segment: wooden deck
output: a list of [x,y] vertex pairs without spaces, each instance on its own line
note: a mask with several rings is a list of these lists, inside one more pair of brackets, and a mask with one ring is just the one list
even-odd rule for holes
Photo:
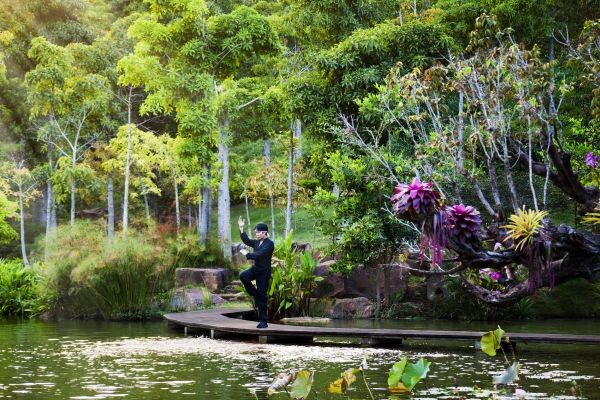
[[[461,331],[415,330],[393,329],[342,328],[294,326],[269,323],[268,329],[256,329],[256,321],[244,320],[243,316],[251,313],[250,309],[215,309],[208,310],[166,314],[165,318],[172,324],[183,327],[186,334],[192,331],[207,331],[212,338],[223,337],[258,337],[258,342],[263,343],[281,341],[312,341],[314,337],[359,337],[362,344],[402,343],[403,339],[444,339],[478,341],[485,332]],[[550,334],[540,333],[517,333],[511,332],[509,336],[512,343],[533,343],[537,342],[548,343],[566,343],[599,345],[600,341],[600,336],[594,335]]]

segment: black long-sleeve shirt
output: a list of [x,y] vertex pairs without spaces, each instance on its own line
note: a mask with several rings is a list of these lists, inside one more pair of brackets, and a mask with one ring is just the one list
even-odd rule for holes
[[254,260],[256,268],[261,269],[271,268],[271,263],[272,255],[274,251],[274,242],[268,237],[263,240],[261,245],[259,240],[250,239],[245,232],[240,232],[240,236],[243,242],[248,246],[252,247],[254,251],[245,255],[248,260]]

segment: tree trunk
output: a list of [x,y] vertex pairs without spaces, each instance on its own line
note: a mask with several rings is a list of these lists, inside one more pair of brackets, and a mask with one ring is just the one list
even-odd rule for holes
[[127,148],[126,152],[125,175],[124,189],[123,206],[123,218],[122,222],[123,228],[123,232],[126,232],[128,228],[128,204],[129,188],[130,174],[131,152],[132,111],[132,103],[131,105],[132,97],[132,88],[130,87],[129,95],[127,103],[127,121],[128,125],[127,132]]
[[174,177],[175,202],[176,216],[176,225],[177,233],[179,233],[180,227],[180,215],[179,200],[178,187],[177,178],[175,174],[174,174],[173,179]]
[[141,184],[144,202],[146,219],[147,220],[147,224],[149,225],[151,220],[150,215],[149,205],[147,192],[145,186],[143,182]]
[[188,205],[188,229],[191,230],[192,226],[192,206],[190,205]]
[[296,126],[295,124],[296,129],[294,130],[295,148],[295,154],[294,156],[296,160],[300,159],[302,156],[302,127],[300,119],[296,119]]
[[46,221],[45,249],[44,253],[45,255],[45,260],[47,260],[48,252],[48,248],[50,236],[53,231],[55,227],[53,224],[53,215],[55,219],[55,205],[54,201],[53,188],[50,179],[48,179],[47,184],[47,193],[46,198],[47,202]]
[[[75,178],[73,175],[71,183],[70,195],[71,199],[70,216],[70,226],[74,226],[75,222],[76,194],[76,185]],[[72,157],[72,166],[73,170],[75,170],[76,164],[76,154],[74,153]]]
[[301,130],[300,121],[297,119],[291,123],[289,150],[288,172],[287,187],[287,200],[286,215],[285,236],[287,237],[292,229],[292,218],[293,206],[292,202],[293,194],[293,177],[294,155],[294,139],[297,130]]
[[250,218],[249,209],[249,203],[247,193],[247,189],[244,185],[243,187],[244,191],[245,205],[246,216],[247,224],[248,228],[249,226],[248,232],[249,230],[250,234],[249,236],[252,237],[252,233],[250,233],[254,231],[251,228],[252,226]]
[[225,259],[231,260],[232,256],[231,247],[231,229],[230,206],[229,179],[229,150],[228,146],[229,134],[229,120],[226,115],[220,128],[219,158],[222,168],[221,180],[218,189],[218,218],[217,237]]
[[107,228],[108,232],[108,239],[111,240],[114,238],[115,228],[115,223],[114,200],[114,190],[112,177],[108,177],[107,188],[107,196],[108,218],[107,222],[108,226]]
[[[271,178],[270,172],[268,175],[269,198],[270,200],[271,222],[271,236],[274,241],[276,237],[275,220],[274,201],[274,196],[273,194]],[[269,170],[271,163],[271,142],[267,139],[264,143],[265,169]]]
[[27,267],[29,267],[29,262],[27,256],[25,240],[24,214],[23,188],[19,185],[19,201],[20,223],[20,238],[22,254],[23,264]]

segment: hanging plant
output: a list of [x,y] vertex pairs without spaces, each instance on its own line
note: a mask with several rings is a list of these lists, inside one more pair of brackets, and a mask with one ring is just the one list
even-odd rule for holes
[[478,243],[480,239],[477,233],[482,223],[479,212],[472,206],[466,206],[462,204],[450,206],[445,209],[448,219],[447,225],[449,237],[461,244],[471,244]]
[[433,189],[433,184],[429,182],[421,182],[416,176],[410,184],[406,184],[402,183],[397,185],[391,198],[394,213],[397,217],[415,222],[419,224],[422,233],[420,247],[420,255],[423,259],[426,251],[429,250],[432,266],[440,265],[443,260],[443,251],[446,246],[446,233],[445,228],[447,217],[445,213],[441,208],[439,196],[437,192]]
[[421,182],[416,176],[410,184],[398,184],[395,189],[391,199],[393,206],[393,210],[396,216],[413,221],[421,221],[428,216],[432,214],[439,206],[439,197],[433,188],[433,184],[429,182]]

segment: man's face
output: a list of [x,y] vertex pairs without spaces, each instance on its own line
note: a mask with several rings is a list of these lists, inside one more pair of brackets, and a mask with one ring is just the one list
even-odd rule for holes
[[267,234],[267,232],[265,231],[261,231],[255,230],[255,235],[258,240],[264,240],[266,238]]

